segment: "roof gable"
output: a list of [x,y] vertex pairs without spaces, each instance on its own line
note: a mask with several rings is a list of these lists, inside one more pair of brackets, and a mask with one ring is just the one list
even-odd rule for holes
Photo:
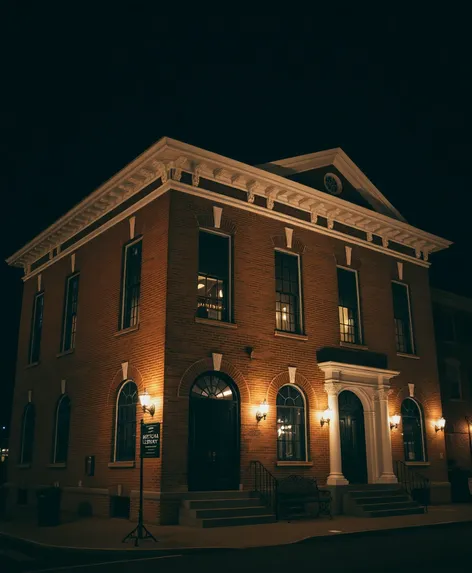
[[262,165],[258,165],[259,168],[316,189],[325,193],[329,194],[324,185],[324,176],[328,173],[333,173],[341,179],[343,191],[338,196],[350,202],[401,221],[406,222],[405,218],[398,211],[346,154],[341,148],[333,149],[270,162]]

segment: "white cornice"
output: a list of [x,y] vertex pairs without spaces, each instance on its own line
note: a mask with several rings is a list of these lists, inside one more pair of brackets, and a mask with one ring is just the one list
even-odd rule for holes
[[355,376],[360,376],[376,378],[379,376],[389,379],[399,375],[401,372],[385,369],[381,369],[373,367],[362,366],[353,364],[349,364],[333,361],[325,361],[327,362],[318,363],[318,367],[326,374],[331,375],[334,371],[343,374]]
[[[199,186],[201,177],[246,191],[248,203],[234,200],[238,207],[249,206],[256,208],[253,204],[256,195],[268,198],[268,208],[257,207],[258,212],[263,211],[269,216],[289,221],[299,226],[308,226],[315,231],[342,237],[352,243],[361,243],[368,248],[384,251],[403,260],[412,260],[426,267],[429,253],[447,248],[451,242],[420,230],[405,223],[348,202],[266,171],[169,138],[163,138],[24,247],[7,259],[7,264],[23,267],[28,274],[31,264],[44,256],[159,178],[165,183],[172,180],[174,186],[179,185],[183,172],[191,174],[193,186],[185,185],[185,191],[193,190],[194,194],[205,196],[208,192]],[[274,201],[311,213],[311,222],[307,222],[272,211]],[[356,239],[333,229],[335,221],[366,232],[368,240]],[[389,240],[415,249],[417,261],[410,256],[402,255],[388,248]],[[380,247],[371,242],[373,233],[382,237],[384,246]],[[327,217],[328,229],[316,224],[318,216]],[[87,236],[74,245],[74,249],[91,237]],[[114,224],[118,218],[112,218],[106,225]],[[137,210],[130,207],[127,213]],[[221,201],[222,196],[214,193]]]

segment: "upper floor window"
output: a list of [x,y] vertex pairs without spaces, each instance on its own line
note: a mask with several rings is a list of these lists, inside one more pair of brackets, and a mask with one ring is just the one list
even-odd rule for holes
[[281,461],[306,461],[307,451],[305,401],[304,395],[298,388],[292,385],[285,385],[278,392],[276,401],[277,413],[277,459]]
[[28,403],[25,407],[23,413],[21,432],[19,464],[30,464],[32,460],[35,425],[35,409],[33,403]]
[[123,384],[118,393],[116,411],[115,436],[115,444],[114,461],[134,461],[136,448],[136,406],[138,402],[138,392],[137,385],[132,381],[128,381]]
[[394,281],[392,284],[392,296],[393,300],[394,316],[396,343],[397,352],[408,354],[414,354],[414,346],[412,324],[410,300],[409,289],[408,285]]
[[141,281],[142,245],[141,239],[125,245],[123,260],[123,281],[122,288],[120,328],[125,329],[130,327],[137,326],[139,319],[140,291]]
[[55,415],[54,440],[53,449],[53,454],[52,458],[53,463],[64,463],[67,461],[67,457],[69,442],[70,414],[71,406],[69,397],[66,395],[62,395],[57,404]]
[[458,400],[462,399],[461,367],[460,363],[458,360],[451,358],[447,358],[440,361],[440,373],[441,381],[446,392],[445,393],[448,398],[454,400]]
[[410,462],[426,461],[423,414],[418,403],[411,398],[407,398],[402,402],[401,409],[402,424],[405,461]]
[[300,259],[298,255],[291,254],[276,250],[275,253],[275,271],[276,293],[276,329],[282,331],[297,333],[301,333],[301,303],[300,280]]
[[229,236],[213,232],[200,230],[199,237],[197,296],[197,317],[221,321],[231,321],[231,287],[230,283],[231,271],[231,240]]
[[360,319],[360,309],[358,287],[358,280],[357,271],[340,267],[337,268],[338,291],[338,308],[340,331],[340,341],[348,343],[361,344],[362,342]]
[[75,343],[77,323],[78,294],[79,290],[79,274],[75,274],[75,275],[68,277],[66,281],[66,289],[64,307],[63,337],[62,338],[61,351],[64,352],[75,348]]
[[44,302],[44,293],[39,293],[35,295],[33,306],[32,321],[29,351],[29,363],[35,363],[39,361],[43,320]]

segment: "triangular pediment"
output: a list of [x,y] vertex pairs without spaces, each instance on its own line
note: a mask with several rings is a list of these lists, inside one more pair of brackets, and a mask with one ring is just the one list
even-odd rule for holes
[[335,195],[342,199],[354,204],[401,221],[406,221],[399,212],[340,148],[274,161],[258,166],[259,168],[312,188],[330,195]]

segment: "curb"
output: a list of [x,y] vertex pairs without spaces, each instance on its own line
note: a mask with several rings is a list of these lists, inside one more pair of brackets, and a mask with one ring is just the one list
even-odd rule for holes
[[22,551],[32,556],[44,559],[54,555],[54,560],[65,557],[77,560],[77,558],[87,560],[93,557],[103,561],[119,558],[134,559],[160,557],[175,555],[202,554],[209,553],[275,548],[293,545],[339,540],[345,537],[379,536],[386,533],[391,534],[401,534],[413,529],[441,527],[453,528],[472,524],[472,519],[461,521],[451,521],[423,524],[419,524],[389,528],[333,533],[306,537],[292,542],[275,545],[248,546],[242,547],[191,547],[155,548],[144,549],[130,546],[121,549],[113,548],[83,548],[51,545],[0,532],[0,541],[7,541],[10,548]]

